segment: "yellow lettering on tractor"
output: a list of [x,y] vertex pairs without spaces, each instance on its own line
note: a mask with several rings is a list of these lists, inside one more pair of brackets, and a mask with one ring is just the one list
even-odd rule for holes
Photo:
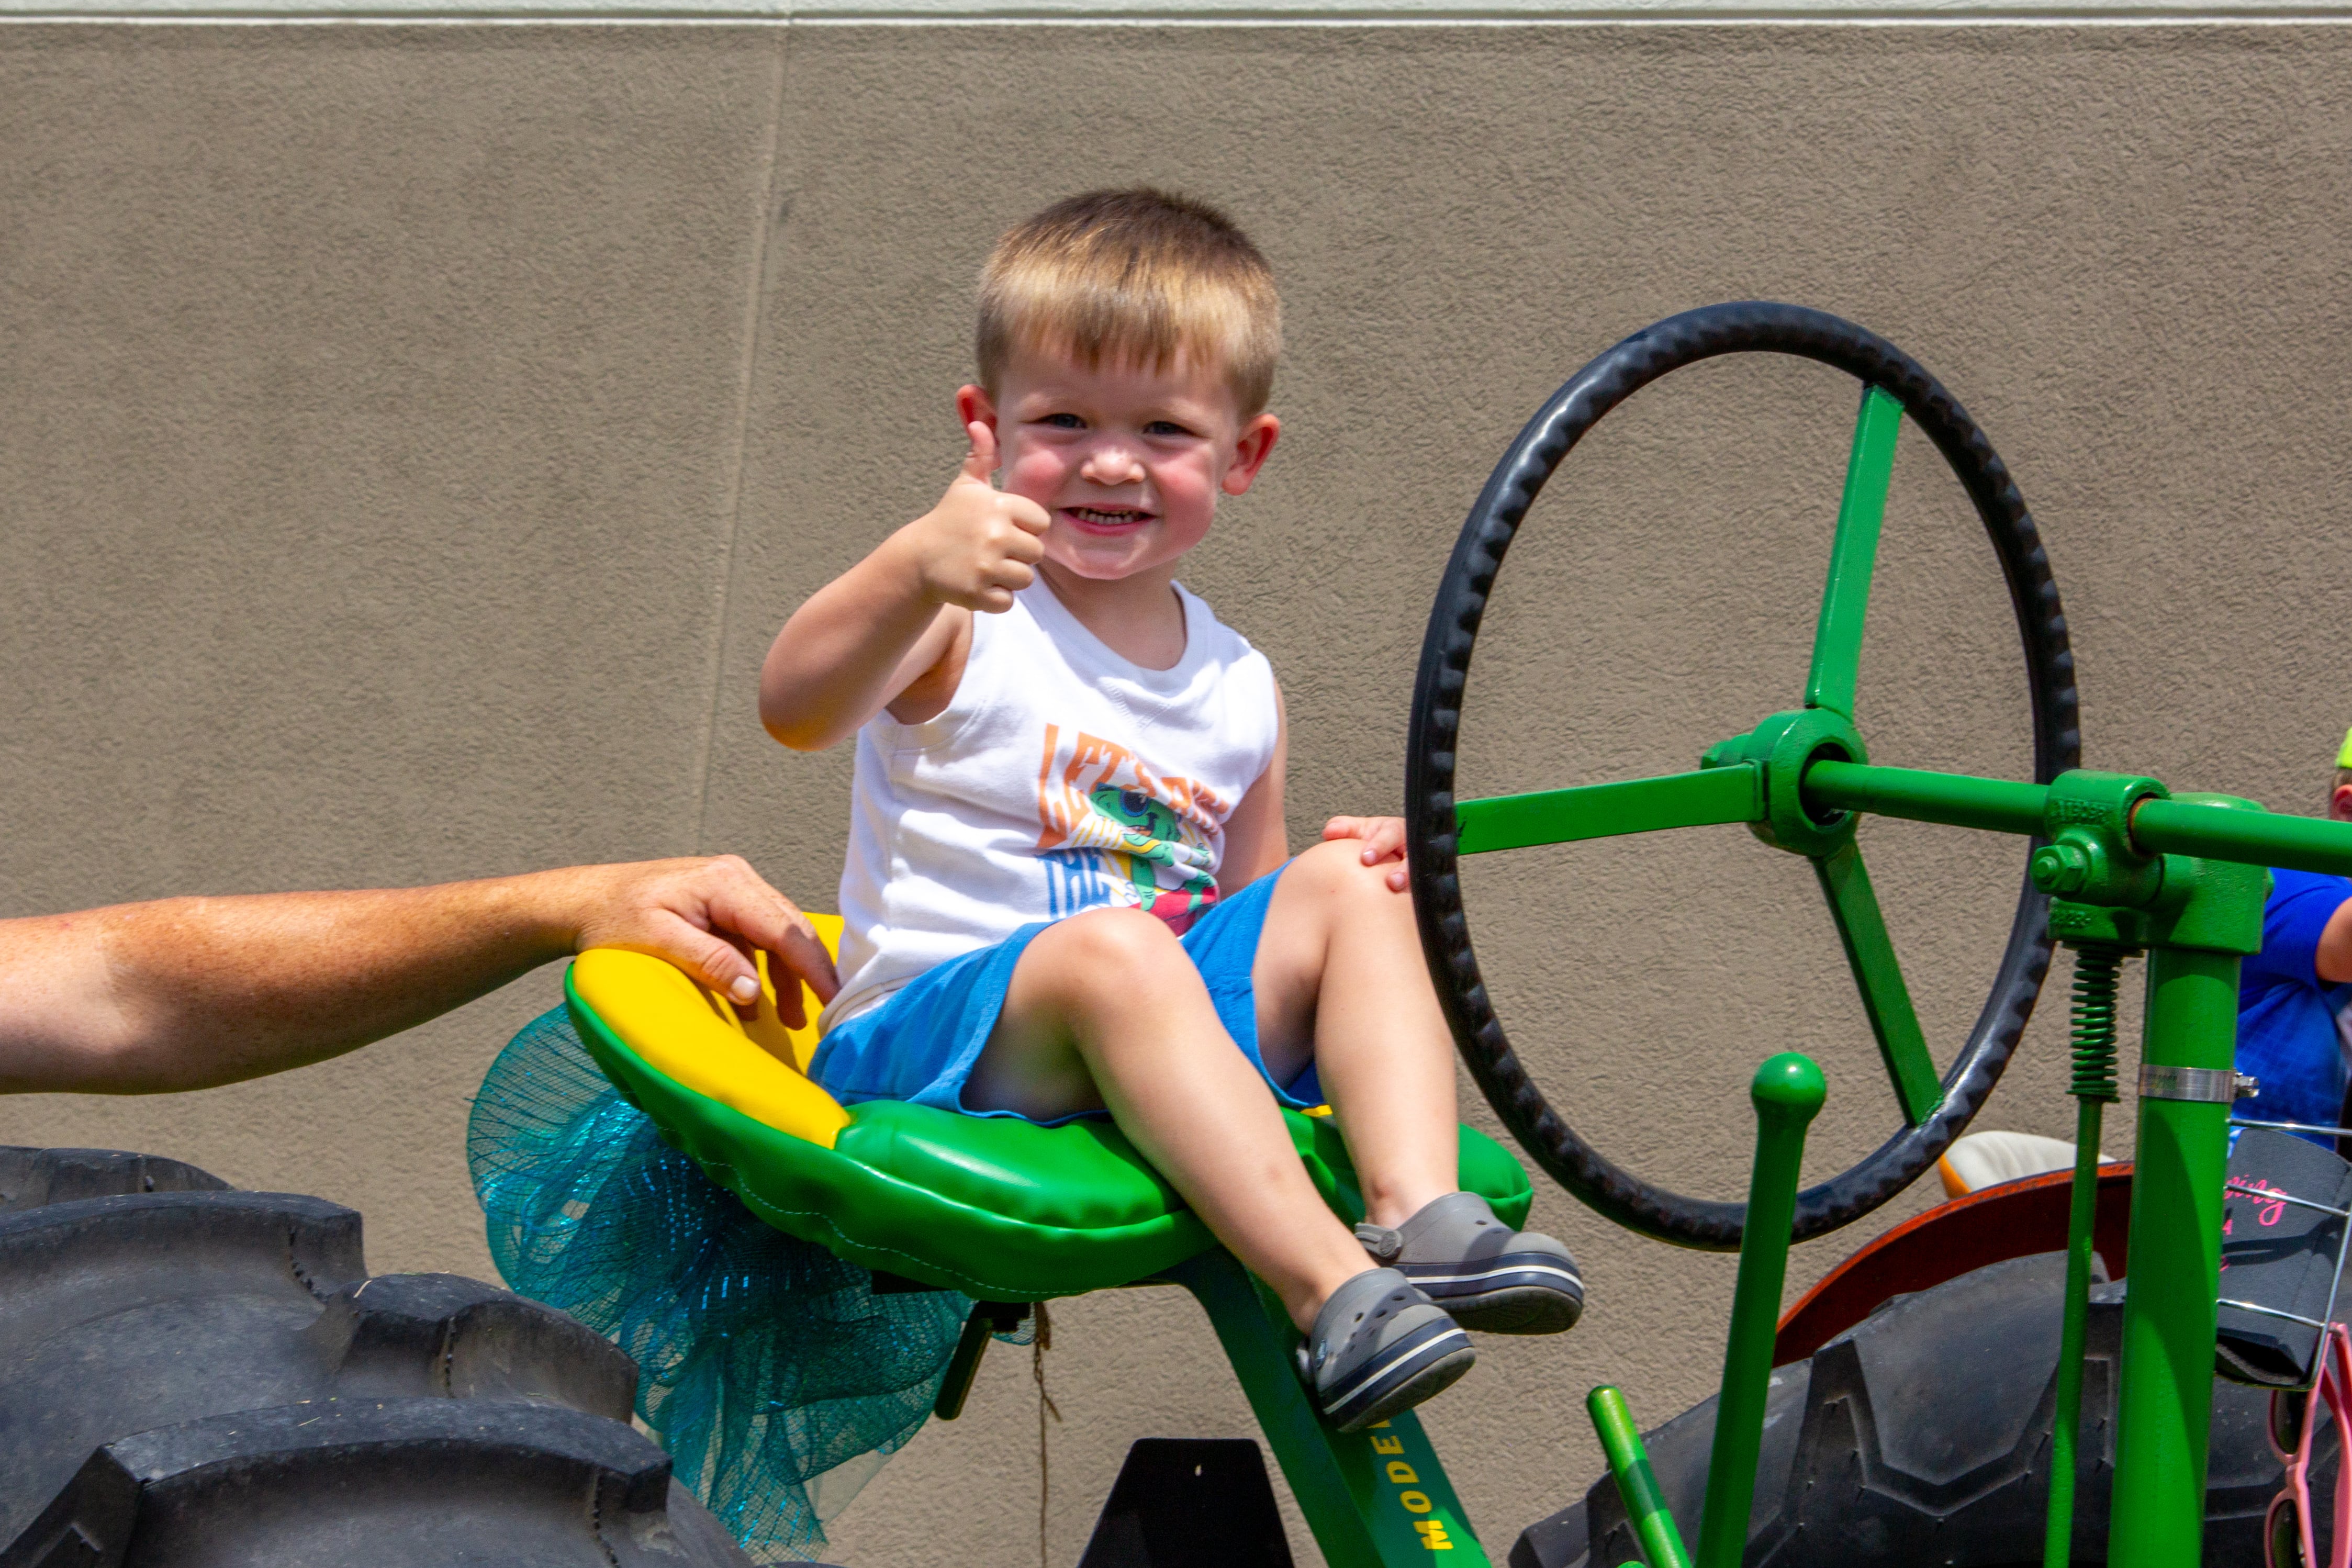
[[[1416,1518],[1410,1521],[1426,1551],[1453,1551],[1455,1545],[1442,1520],[1432,1518]],[[1434,1509],[1433,1500],[1424,1492],[1414,1489],[1397,1492],[1397,1502],[1411,1515],[1430,1515]],[[1382,1468],[1388,1481],[1396,1487],[1409,1487],[1419,1480],[1416,1469],[1402,1458],[1389,1460]],[[1382,1423],[1371,1429],[1370,1444],[1375,1454],[1384,1456],[1402,1454],[1405,1445],[1400,1436],[1379,1435],[1389,1423]]]

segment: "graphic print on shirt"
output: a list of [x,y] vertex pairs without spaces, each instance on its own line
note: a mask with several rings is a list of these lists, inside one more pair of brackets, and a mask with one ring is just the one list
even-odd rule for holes
[[1181,775],[1158,773],[1130,749],[1086,732],[1046,724],[1036,793],[1042,830],[1035,849],[1048,868],[1049,915],[1056,919],[1092,907],[1117,904],[1144,908],[1181,934],[1216,900],[1216,838],[1232,806],[1211,787]]

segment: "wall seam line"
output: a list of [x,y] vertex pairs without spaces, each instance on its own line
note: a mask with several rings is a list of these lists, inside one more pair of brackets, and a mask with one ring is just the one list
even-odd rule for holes
[[0,25],[179,27],[236,26],[740,27],[911,28],[1084,28],[1245,29],[1829,28],[1958,30],[1974,28],[2183,28],[2332,26],[2352,24],[2352,9],[2337,6],[2177,10],[2152,5],[1961,10],[1956,7],[1926,16],[1891,8],[1815,12],[1767,9],[1591,9],[1519,13],[1470,12],[1418,16],[1366,8],[1314,15],[1273,8],[1217,16],[1182,16],[1152,12],[1104,10],[1050,16],[992,12],[779,15],[762,12],[613,9],[499,9],[493,4],[404,8],[133,9],[103,0],[96,5],[0,10]]
[[748,456],[749,427],[759,353],[766,321],[766,287],[770,237],[775,225],[776,182],[780,164],[790,26],[777,27],[768,121],[742,331],[742,350],[739,367],[734,436],[721,501],[725,521],[717,579],[717,595],[706,673],[709,694],[690,784],[695,800],[689,843],[691,853],[704,854],[712,765],[722,692]]

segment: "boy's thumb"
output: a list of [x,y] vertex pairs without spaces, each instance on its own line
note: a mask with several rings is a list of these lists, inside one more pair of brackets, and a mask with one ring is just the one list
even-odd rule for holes
[[971,444],[971,449],[961,466],[961,477],[976,479],[984,483],[989,482],[997,466],[997,449],[994,433],[986,423],[975,420],[967,424],[967,431]]

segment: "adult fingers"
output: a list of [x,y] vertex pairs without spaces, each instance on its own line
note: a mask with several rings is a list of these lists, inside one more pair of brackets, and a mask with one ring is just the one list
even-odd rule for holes
[[601,891],[577,934],[578,947],[614,946],[662,957],[742,1006],[755,1006],[761,991],[753,951],[768,951],[782,1009],[789,1017],[803,1011],[795,975],[828,1000],[838,988],[833,966],[807,918],[736,856],[647,863],[599,868]]
[[788,974],[775,977],[781,1012],[789,1026],[799,1029],[811,1022],[801,994],[803,982],[821,1003],[829,1002],[840,989],[835,966],[823,942],[806,920],[794,910],[795,923],[782,943],[770,951],[781,961]]
[[744,1006],[756,1003],[760,991],[756,967],[745,953],[723,937],[690,922],[675,912],[666,909],[653,912],[629,937],[612,944],[665,959],[699,982]]
[[[740,861],[730,856],[715,863],[716,874],[707,906],[712,926],[721,936],[731,933],[769,952],[777,963],[770,967],[782,1014],[796,1026],[804,1022],[798,982],[803,982],[824,1002],[839,990],[836,971],[812,923],[793,904]],[[747,1001],[756,999],[756,988],[748,997],[731,989],[730,994]]]

